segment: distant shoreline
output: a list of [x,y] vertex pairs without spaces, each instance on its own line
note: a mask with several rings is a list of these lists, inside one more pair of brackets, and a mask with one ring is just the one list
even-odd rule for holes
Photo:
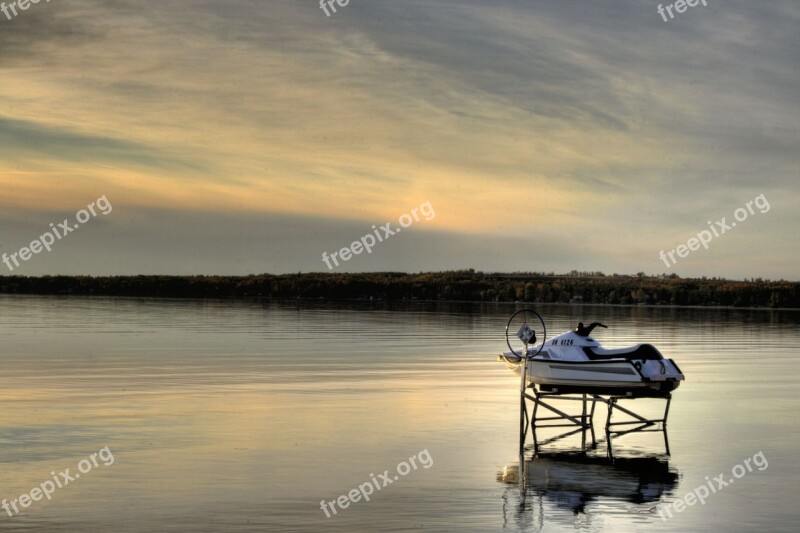
[[411,274],[401,273],[322,273],[234,276],[44,276],[40,277],[0,276],[0,294],[148,297],[203,299],[247,299],[251,298],[404,301],[437,302],[466,302],[594,304],[690,307],[800,309],[800,282],[755,280],[735,281],[713,278],[650,277],[643,274],[632,276],[595,273],[574,273],[563,275],[536,273],[484,273],[467,270],[460,271]]

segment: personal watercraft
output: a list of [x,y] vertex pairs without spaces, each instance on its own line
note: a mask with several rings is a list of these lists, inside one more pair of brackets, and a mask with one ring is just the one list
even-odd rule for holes
[[[581,323],[573,330],[567,331],[551,339],[543,338],[541,343],[537,346],[536,331],[526,320],[531,314],[539,319],[542,335],[546,338],[546,330],[543,319],[534,310],[523,310],[513,314],[506,328],[506,340],[510,350],[497,357],[519,374],[523,371],[523,361],[527,364],[526,381],[538,387],[540,391],[564,394],[578,393],[615,395],[631,397],[645,396],[664,397],[679,386],[684,376],[676,363],[671,359],[667,359],[652,344],[639,344],[625,348],[607,349],[590,336],[595,328],[606,326],[598,322],[585,326]],[[515,334],[526,347],[522,350],[515,350],[510,343],[509,333],[512,321],[521,313],[525,313],[525,320]]]

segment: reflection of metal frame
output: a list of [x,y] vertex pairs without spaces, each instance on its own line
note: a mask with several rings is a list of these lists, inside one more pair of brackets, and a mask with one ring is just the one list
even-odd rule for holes
[[[670,454],[667,432],[667,420],[671,399],[671,393],[653,398],[667,400],[662,418],[648,418],[625,407],[619,405],[619,401],[625,399],[637,399],[626,396],[591,394],[566,394],[537,391],[534,385],[524,386],[524,380],[521,392],[520,433],[519,447],[520,455],[524,455],[528,432],[532,434],[534,454],[538,454],[541,447],[581,432],[581,449],[586,450],[587,430],[591,436],[591,449],[595,449],[598,443],[594,430],[594,418],[597,401],[607,404],[608,410],[605,426],[605,437],[607,444],[609,457],[613,457],[612,438],[639,432],[663,432],[666,454]],[[581,413],[572,415],[554,406],[555,400],[562,401],[577,401],[581,403]],[[539,442],[536,429],[555,428],[574,428]],[[626,420],[612,421],[612,417],[615,410],[628,416]],[[556,416],[540,416],[539,407],[547,410]],[[613,430],[613,427],[634,426],[627,429]],[[532,410],[527,404],[532,402]]]
[[[634,520],[640,520],[638,513],[653,508],[676,490],[680,477],[679,472],[670,466],[668,459],[662,454],[651,454],[633,450],[616,457],[554,446],[531,457],[520,454],[519,463],[508,464],[497,476],[497,480],[508,485],[509,490],[503,492],[504,527],[528,531],[542,531],[546,521],[553,521],[555,525],[572,525],[576,530],[592,524],[592,518],[602,514],[602,507],[591,513],[587,506],[593,502],[608,504],[614,501],[632,503],[641,507],[639,511],[632,514]],[[589,429],[578,428],[585,433]],[[518,490],[518,499],[514,497]]]

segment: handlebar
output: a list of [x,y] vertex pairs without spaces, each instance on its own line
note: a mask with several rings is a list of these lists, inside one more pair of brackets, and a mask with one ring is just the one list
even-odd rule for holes
[[586,337],[591,334],[592,330],[597,327],[607,328],[607,326],[601,323],[597,322],[592,323],[588,326],[584,326],[582,322],[580,322],[574,331],[580,336]]

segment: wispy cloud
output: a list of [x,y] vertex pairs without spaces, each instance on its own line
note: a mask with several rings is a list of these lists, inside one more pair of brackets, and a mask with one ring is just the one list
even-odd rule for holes
[[[784,258],[769,266],[745,261],[733,266],[721,249],[686,262],[684,273],[797,277],[797,246],[789,233],[797,221],[798,63],[800,9],[791,1],[711,3],[665,25],[653,6],[631,1],[583,2],[500,0],[363,1],[328,19],[313,1],[110,1],[73,0],[41,5],[0,26],[0,179],[5,209],[66,208],[102,194],[131,209],[168,209],[176,214],[202,213],[206,223],[186,226],[186,240],[198,238],[223,217],[282,215],[284,222],[336,220],[346,241],[345,227],[389,219],[426,199],[438,207],[431,244],[473,234],[475,249],[464,246],[436,266],[459,268],[480,264],[498,270],[551,267],[634,271],[659,269],[655,247],[669,244],[701,222],[762,192],[781,201],[760,226],[740,232],[725,245],[738,251]],[[264,245],[282,258],[268,263],[273,271],[319,269],[317,257],[288,254],[295,233],[285,226]],[[246,256],[250,245],[234,231],[222,238],[244,250],[238,266],[260,272],[263,259]],[[151,264],[163,260],[166,270],[185,271],[191,261],[154,252]],[[485,246],[508,239],[522,243],[517,253]],[[97,247],[98,268],[110,259]],[[210,270],[224,270],[222,260],[207,263]]]

